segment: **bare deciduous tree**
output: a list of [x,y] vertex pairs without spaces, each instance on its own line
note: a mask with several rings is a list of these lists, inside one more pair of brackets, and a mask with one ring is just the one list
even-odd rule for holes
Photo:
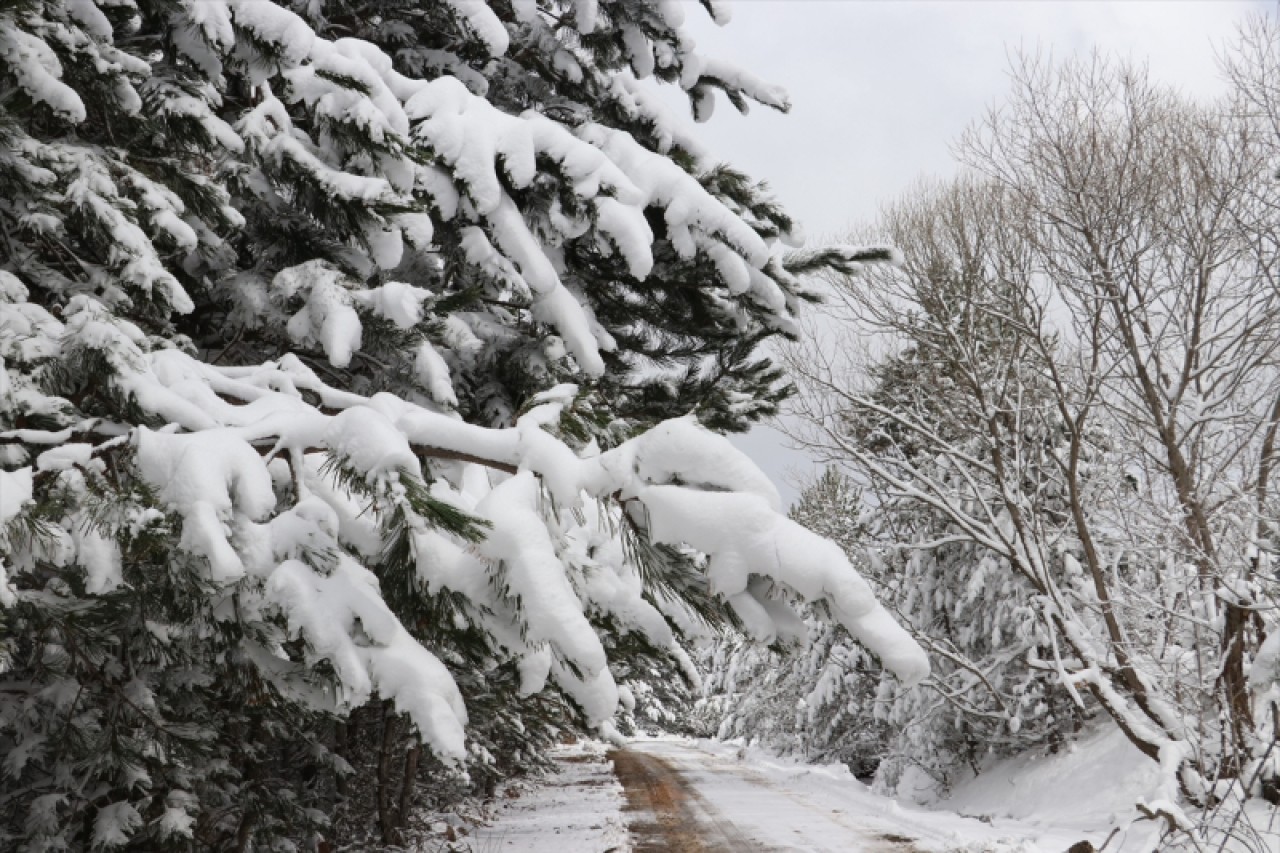
[[[1275,689],[1251,667],[1276,623],[1277,584],[1271,559],[1277,434],[1280,423],[1280,290],[1276,288],[1277,196],[1271,176],[1280,122],[1277,118],[1275,38],[1255,35],[1271,66],[1243,51],[1234,67],[1241,95],[1223,105],[1200,107],[1150,83],[1142,71],[1096,59],[1057,66],[1027,58],[1015,67],[1013,95],[964,136],[958,151],[971,174],[952,184],[918,190],[887,211],[881,225],[906,258],[900,269],[833,281],[839,308],[871,348],[801,347],[790,355],[800,382],[798,439],[826,459],[848,465],[886,505],[916,504],[947,521],[946,540],[977,544],[1031,589],[1048,654],[1030,643],[1027,659],[1048,672],[1086,708],[1102,708],[1140,751],[1165,768],[1167,785],[1143,808],[1181,831],[1197,828],[1178,801],[1211,810],[1274,790]],[[927,550],[941,544],[903,536],[895,545]]]

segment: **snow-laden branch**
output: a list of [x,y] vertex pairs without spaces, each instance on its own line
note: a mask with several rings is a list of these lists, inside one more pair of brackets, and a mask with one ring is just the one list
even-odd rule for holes
[[[377,593],[374,577],[340,546],[366,550],[372,532],[347,493],[324,483],[321,458],[337,462],[365,483],[384,514],[407,485],[431,477],[431,498],[492,524],[472,556],[454,552],[420,520],[413,522],[420,575],[429,587],[452,589],[497,614],[491,620],[534,690],[550,673],[594,722],[608,720],[619,697],[601,641],[587,616],[600,607],[634,625],[656,645],[675,648],[673,634],[616,558],[590,557],[592,568],[575,579],[543,501],[565,509],[620,500],[640,506],[650,541],[691,547],[707,555],[707,584],[738,613],[754,636],[767,642],[790,631],[799,618],[754,579],[763,578],[810,601],[825,601],[837,620],[906,683],[918,682],[930,671],[925,654],[881,606],[841,550],[781,515],[777,490],[742,453],[689,418],[668,421],[605,452],[578,453],[551,433],[577,389],[566,385],[545,393],[508,429],[485,428],[388,394],[365,397],[331,388],[294,356],[252,367],[215,367],[174,349],[145,352],[126,326],[106,319],[86,302],[70,316],[61,343],[68,352],[109,349],[117,356],[116,390],[170,422],[165,431],[134,427],[130,442],[139,472],[162,504],[182,518],[180,549],[205,562],[210,582],[223,588],[254,577],[266,584],[261,606],[278,609],[316,657],[329,658],[344,688],[339,704],[357,704],[374,691],[395,700],[443,756],[460,758],[465,713],[442,664],[400,627]],[[305,468],[291,475],[298,503],[279,512],[280,459]],[[494,579],[502,585],[501,600],[520,603],[491,608]],[[68,464],[93,465],[91,445],[86,452]],[[328,553],[321,568],[303,557]],[[41,457],[37,467],[67,469]]]

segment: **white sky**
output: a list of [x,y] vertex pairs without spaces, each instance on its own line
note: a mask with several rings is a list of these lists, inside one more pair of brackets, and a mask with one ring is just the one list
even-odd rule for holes
[[[690,27],[702,54],[728,60],[790,91],[794,107],[786,116],[756,104],[745,118],[721,97],[711,120],[697,129],[711,153],[769,184],[788,211],[802,222],[813,243],[873,217],[878,206],[899,194],[921,175],[944,176],[954,171],[949,146],[972,120],[1000,101],[1007,89],[1008,56],[1019,48],[1050,51],[1057,58],[1092,50],[1148,62],[1153,76],[1192,95],[1209,97],[1223,90],[1215,56],[1249,12],[1274,10],[1274,3],[1237,0],[1151,0],[1054,2],[1035,0],[735,0],[731,24],[717,29],[693,0],[686,0]],[[771,430],[761,428],[737,441],[779,484],[787,501],[797,494],[786,482],[812,472],[812,464]]]

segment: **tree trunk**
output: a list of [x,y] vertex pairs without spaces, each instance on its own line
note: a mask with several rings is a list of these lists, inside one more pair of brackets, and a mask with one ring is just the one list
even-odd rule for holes
[[397,815],[399,828],[403,828],[408,823],[410,810],[412,806],[413,793],[416,787],[416,777],[422,746],[420,742],[416,741],[406,754],[399,798],[398,811]]
[[[348,716],[348,720],[336,723],[334,727],[333,749],[336,755],[340,757],[349,764],[353,763],[349,754],[349,747],[351,723]],[[335,773],[335,792],[339,797],[346,798],[348,791],[348,785],[347,774]]]
[[388,845],[398,843],[398,829],[392,805],[392,769],[397,720],[390,701],[384,701],[381,719],[381,740],[377,770],[377,808],[383,843]]

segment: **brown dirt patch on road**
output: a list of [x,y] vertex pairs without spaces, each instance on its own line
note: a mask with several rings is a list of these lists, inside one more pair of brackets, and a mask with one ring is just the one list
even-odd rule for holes
[[624,810],[632,815],[628,825],[637,853],[763,853],[766,849],[746,836],[730,824],[716,818],[714,811],[685,781],[677,770],[661,758],[620,748],[607,754],[624,789],[628,804]]

